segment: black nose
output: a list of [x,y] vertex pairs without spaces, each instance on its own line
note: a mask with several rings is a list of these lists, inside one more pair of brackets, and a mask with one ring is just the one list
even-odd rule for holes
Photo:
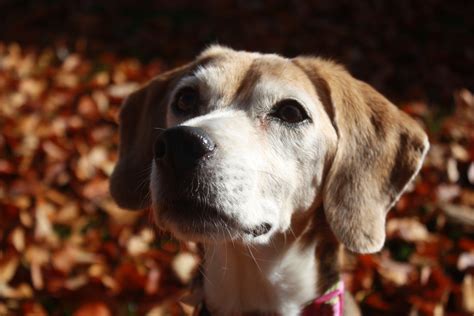
[[194,167],[201,159],[201,158],[209,156],[215,149],[215,145],[211,138],[203,129],[194,127],[184,126],[170,128],[165,130],[157,139],[154,146],[154,159],[171,165],[177,169],[186,169]]

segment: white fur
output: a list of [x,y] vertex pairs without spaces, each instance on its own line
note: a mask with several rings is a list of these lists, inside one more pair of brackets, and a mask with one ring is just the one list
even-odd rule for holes
[[258,311],[264,313],[276,312],[281,315],[292,316],[299,315],[302,306],[318,295],[316,291],[316,278],[317,264],[314,254],[315,246],[301,249],[297,243],[285,244],[280,242],[269,247],[226,243],[207,244],[204,268],[204,286],[206,301],[211,307],[216,306],[212,311],[217,315],[234,315],[250,311]]

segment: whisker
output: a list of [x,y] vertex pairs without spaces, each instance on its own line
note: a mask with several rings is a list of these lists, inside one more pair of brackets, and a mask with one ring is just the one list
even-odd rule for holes
[[[216,246],[214,245],[212,248],[212,253],[210,257],[210,261],[212,261],[214,258],[216,250]],[[215,245],[216,241],[215,236],[212,236],[212,238]]]
[[[152,208],[149,208],[147,212],[148,214],[148,221],[153,224],[154,222],[153,212]],[[153,227],[156,227],[154,228],[159,229],[155,226],[157,225],[153,225]]]
[[225,259],[224,272],[224,276],[226,275],[228,268],[228,255],[227,242],[224,243],[225,251]]
[[226,229],[228,233],[230,239],[232,243],[233,248],[235,249],[235,245],[234,240],[231,234],[230,230],[226,225]]
[[297,237],[292,227],[290,225],[289,230],[293,236],[295,240],[296,238],[297,240]]
[[249,252],[251,256],[251,257],[256,265],[258,269],[260,272],[261,273],[263,274],[263,272],[260,267],[254,255],[253,256],[253,251],[252,253],[251,249],[248,244],[246,245]]
[[213,283],[207,276],[202,265],[200,265],[198,269],[199,269],[199,271],[204,278],[212,285],[214,285]]

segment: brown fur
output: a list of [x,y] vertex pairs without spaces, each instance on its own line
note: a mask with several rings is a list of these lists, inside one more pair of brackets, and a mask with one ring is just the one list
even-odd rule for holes
[[111,193],[119,205],[126,208],[137,209],[149,206],[149,169],[152,159],[152,143],[159,131],[155,128],[166,128],[166,116],[169,93],[181,77],[204,64],[218,65],[222,60],[231,65],[232,72],[222,73],[223,92],[228,100],[245,99],[257,82],[273,77],[277,77],[303,89],[315,98],[320,100],[337,134],[337,141],[330,139],[327,145],[331,150],[325,166],[323,192],[314,203],[311,218],[293,218],[292,227],[304,247],[316,240],[316,257],[319,263],[319,292],[324,292],[339,279],[338,256],[339,242],[354,252],[365,253],[379,251],[385,239],[385,215],[417,172],[429,145],[426,135],[414,120],[402,112],[369,85],[355,79],[342,67],[332,62],[312,57],[300,57],[290,60],[270,55],[264,60],[257,54],[237,52],[223,47],[213,47],[202,54],[194,62],[161,75],[133,94],[125,101],[120,114],[120,137],[119,160],[111,179]]
[[327,178],[323,201],[327,219],[337,238],[350,250],[361,253],[379,251],[385,239],[385,216],[391,206],[395,203],[407,184],[417,172],[428,146],[426,134],[412,118],[402,112],[370,86],[355,79],[339,65],[317,58],[297,58],[294,62],[305,70],[314,83],[323,103],[330,103],[325,105],[325,109],[334,109],[334,122],[339,138],[337,151]]

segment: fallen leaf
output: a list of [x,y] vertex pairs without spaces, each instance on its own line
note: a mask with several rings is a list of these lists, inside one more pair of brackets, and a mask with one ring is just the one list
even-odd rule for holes
[[473,275],[469,274],[467,274],[464,278],[463,280],[462,287],[463,308],[465,312],[470,313],[474,313],[474,279]]
[[429,237],[429,233],[425,225],[421,224],[419,220],[415,218],[392,218],[387,223],[387,235],[394,237],[399,237],[404,240],[411,242],[422,241],[426,241]]
[[73,314],[73,316],[111,316],[112,314],[109,308],[105,303],[101,302],[93,302],[89,303],[86,303],[79,307]]
[[378,262],[379,265],[378,270],[381,275],[387,280],[399,286],[407,285],[408,281],[415,279],[417,275],[415,268],[410,264],[397,262],[392,260],[386,256],[382,256]]
[[0,262],[0,286],[7,284],[13,277],[15,274],[19,264],[19,258],[15,255],[11,255],[2,259]]
[[199,262],[195,255],[188,252],[182,252],[177,254],[172,263],[173,269],[180,280],[184,283],[188,283],[191,279],[196,268]]
[[10,235],[10,238],[13,245],[18,252],[22,252],[25,248],[25,242],[26,244],[25,237],[25,233],[24,229],[20,227],[16,227],[12,232]]

